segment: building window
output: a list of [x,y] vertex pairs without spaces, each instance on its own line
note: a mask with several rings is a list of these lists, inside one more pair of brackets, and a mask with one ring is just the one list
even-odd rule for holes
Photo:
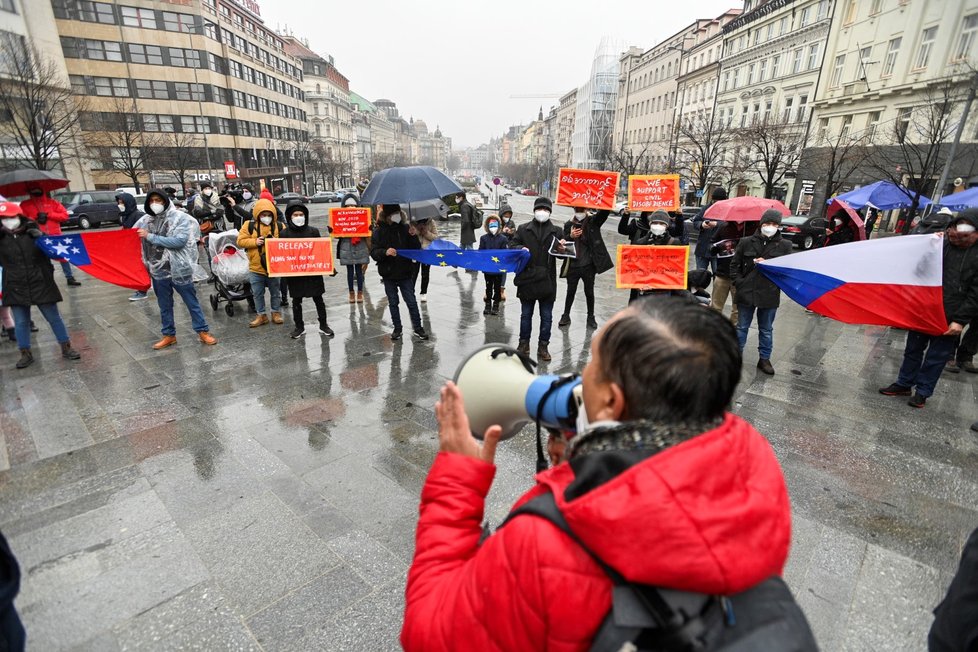
[[883,77],[888,77],[892,75],[894,71],[897,58],[902,42],[902,37],[897,37],[889,41],[887,50],[881,75]]
[[828,7],[829,3],[828,0],[820,0],[817,6],[817,20],[820,21],[828,17]]
[[751,85],[754,81],[755,67],[755,63],[748,64],[747,70],[746,85]]
[[957,61],[966,60],[970,58],[976,38],[976,32],[978,32],[978,13],[965,17],[963,22],[961,35],[959,39],[953,55],[952,60]]
[[858,10],[858,4],[857,0],[849,0],[846,11],[844,22],[843,24],[847,25],[853,23],[856,18]]
[[808,25],[811,20],[811,11],[812,7],[810,5],[803,8],[800,15],[800,28]]
[[913,109],[909,107],[899,109],[897,118],[894,126],[895,128],[895,134],[898,142],[902,144],[905,140],[908,132]]
[[142,8],[122,6],[120,10],[123,25],[147,29],[156,29],[157,25],[156,16],[154,10],[147,8]]
[[180,116],[181,126],[181,131],[185,133],[206,133],[210,132],[207,118],[202,116]]
[[127,79],[118,78],[95,77],[93,80],[94,84],[95,94],[99,96],[118,97],[129,97],[130,95]]
[[731,74],[729,70],[724,72],[723,80],[722,91],[727,91],[730,86],[730,78]]
[[768,100],[765,105],[764,115],[763,118],[765,123],[769,123],[771,119],[772,109],[772,101]]
[[845,66],[846,56],[847,55],[843,54],[836,57],[830,82],[830,87],[837,87],[841,84]]
[[200,53],[196,50],[177,48],[169,48],[170,64],[176,67],[201,68]]
[[818,134],[817,137],[817,142],[823,142],[827,140],[829,121],[828,117],[820,119]]
[[170,133],[174,132],[174,123],[173,116],[169,115],[159,115],[158,118],[159,131],[163,132]]
[[852,115],[845,115],[842,119],[842,126],[840,132],[840,142],[848,139],[850,133],[852,122]]
[[96,60],[115,61],[121,62],[123,60],[120,43],[114,42],[87,40],[80,41],[79,48],[79,57]]
[[881,13],[883,8],[884,0],[872,0],[871,8],[870,11],[870,15],[875,15]]
[[201,102],[205,100],[204,88],[202,84],[179,82],[174,83],[175,99],[182,101],[197,101]]
[[81,75],[69,75],[69,79],[72,91],[73,94],[80,95],[87,95],[88,93],[85,77]]
[[808,94],[804,95],[800,95],[799,100],[797,118],[797,122],[802,122],[807,119],[807,114]]
[[764,82],[767,76],[768,59],[764,59],[764,60],[760,62],[758,69],[758,82]]
[[[103,2],[93,2],[86,0],[53,0],[52,7],[56,18],[94,22],[105,24],[115,24],[116,22],[112,4]],[[13,0],[1,0],[0,8],[14,13]]]
[[817,42],[809,47],[808,56],[808,69],[811,70],[815,69],[819,67],[819,62],[820,46]]
[[915,70],[925,69],[928,65],[931,52],[935,41],[938,27],[934,26],[923,30],[920,45],[914,67]]
[[779,35],[784,35],[788,30],[788,18],[783,16],[779,22]]
[[782,122],[789,122],[790,120],[793,104],[793,98],[790,97],[785,99],[785,102],[782,117]]
[[165,81],[141,80],[138,79],[134,81],[137,97],[145,99],[169,99],[169,95]]
[[168,31],[190,33],[196,33],[196,27],[193,15],[162,11],[164,29]]
[[866,132],[867,137],[871,140],[875,138],[878,127],[881,117],[881,111],[874,111],[869,114]]
[[791,70],[793,74],[800,72],[803,55],[803,48],[794,49]]
[[742,128],[747,126],[747,123],[749,108],[746,104],[742,108],[740,124]]

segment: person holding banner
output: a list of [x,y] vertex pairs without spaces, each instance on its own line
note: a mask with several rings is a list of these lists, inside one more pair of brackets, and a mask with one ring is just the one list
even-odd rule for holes
[[[501,233],[501,222],[499,217],[495,215],[490,215],[486,218],[484,226],[486,234],[482,235],[479,242],[479,250],[489,250],[508,249],[510,239]],[[486,285],[484,315],[498,315],[502,284],[505,274],[484,273]]]
[[510,244],[510,248],[522,248],[530,252],[530,261],[521,273],[516,275],[514,282],[519,290],[517,295],[521,302],[521,315],[519,341],[517,351],[529,355],[534,310],[538,303],[540,311],[540,329],[537,356],[541,361],[550,361],[549,344],[551,334],[553,306],[556,298],[556,262],[549,250],[564,251],[564,245],[562,241],[563,231],[551,222],[552,201],[545,197],[537,197],[534,203],[533,221],[519,226]]
[[[337,238],[336,257],[340,264],[346,267],[349,295],[349,303],[363,303],[364,267],[370,262],[370,238],[354,237],[352,238]],[[340,206],[346,208],[359,207],[359,201],[357,196],[351,193],[344,196]],[[356,282],[356,292],[354,292],[354,282]]]
[[264,247],[265,238],[280,238],[280,222],[276,219],[277,209],[272,201],[263,198],[258,200],[253,208],[253,218],[242,225],[238,236],[237,245],[247,251],[249,258],[250,283],[257,313],[256,318],[249,323],[249,327],[254,328],[269,324],[269,318],[265,311],[265,290],[269,290],[271,301],[271,323],[284,324],[281,312],[281,299],[279,279],[268,276],[266,255]]
[[[292,296],[292,309],[294,328],[290,334],[291,339],[297,339],[305,333],[302,305],[302,298],[311,298],[317,310],[319,326],[319,332],[333,338],[334,333],[327,323],[327,314],[323,296],[325,292],[324,280],[322,276],[294,276],[290,278],[289,285]],[[308,224],[309,212],[306,206],[300,203],[292,203],[286,209],[287,228],[281,233],[281,238],[321,238],[320,231]]]
[[[511,242],[516,232],[517,226],[513,218],[513,210],[508,204],[504,203],[499,207],[499,216],[501,220],[501,232]],[[506,275],[504,273],[501,282],[500,302],[506,301]]]
[[[29,198],[21,202],[20,206],[25,218],[35,221],[42,233],[53,236],[62,234],[61,225],[68,220],[67,209],[58,201],[52,198],[40,187],[29,188]],[[61,259],[60,264],[66,279],[68,286],[76,287],[82,284],[75,279],[70,263]]]
[[[634,244],[642,246],[677,246],[681,244],[679,240],[671,235],[672,218],[666,211],[658,210],[649,215],[643,212],[643,216],[647,215],[648,230],[643,237],[639,238]],[[678,290],[648,289],[642,290],[632,289],[630,296],[629,303],[642,296],[675,294]]]
[[[421,245],[421,249],[427,249],[434,240],[438,238],[437,228],[435,222],[429,219],[423,219],[413,222],[412,225],[416,231]],[[425,303],[430,280],[430,271],[431,265],[419,262],[415,264],[413,277],[413,281],[416,285],[419,274],[421,278],[420,302]]]
[[405,224],[404,215],[399,204],[384,204],[371,238],[371,257],[376,261],[378,270],[384,284],[393,326],[391,338],[394,342],[402,338],[402,325],[399,308],[399,292],[408,308],[415,335],[419,340],[428,340],[429,336],[423,327],[414,291],[414,262],[408,258],[397,256],[398,249],[421,249],[421,244],[414,226]]
[[570,260],[567,275],[567,291],[562,316],[557,325],[561,328],[571,324],[570,311],[574,301],[579,281],[583,282],[587,311],[587,328],[594,329],[598,327],[594,313],[594,284],[596,276],[614,267],[601,233],[601,229],[611,212],[607,210],[601,210],[589,215],[585,207],[575,207],[572,220],[564,224],[563,237],[574,241],[576,245],[576,256]]

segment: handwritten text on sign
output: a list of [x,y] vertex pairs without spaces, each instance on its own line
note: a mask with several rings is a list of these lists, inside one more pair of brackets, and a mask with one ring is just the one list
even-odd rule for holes
[[616,193],[619,182],[619,173],[613,172],[560,168],[558,178],[556,199],[555,204],[570,206],[577,206],[598,209],[614,209]]
[[270,277],[295,276],[309,276],[329,274],[333,272],[333,258],[330,238],[276,238],[265,240],[265,248],[267,260],[267,266]]
[[685,246],[659,246],[619,245],[617,253],[616,286],[620,289],[642,289],[683,290],[687,288],[687,275],[689,248]]
[[368,237],[372,234],[370,230],[371,218],[371,209],[367,207],[334,208],[329,208],[329,223],[333,230],[331,235],[335,238],[358,237]]
[[636,211],[653,211],[657,210],[674,211],[680,211],[679,175],[634,175],[628,177],[628,209]]

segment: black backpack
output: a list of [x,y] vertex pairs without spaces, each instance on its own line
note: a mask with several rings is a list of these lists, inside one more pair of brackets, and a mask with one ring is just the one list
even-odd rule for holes
[[648,651],[721,652],[817,652],[818,648],[806,619],[783,580],[775,576],[743,592],[730,596],[717,596],[664,589],[631,583],[592,552],[573,532],[557,507],[552,493],[547,493],[528,502],[510,513],[505,522],[520,514],[530,514],[546,519],[566,534],[591,556],[613,582],[612,608],[605,617],[592,642],[591,652]]

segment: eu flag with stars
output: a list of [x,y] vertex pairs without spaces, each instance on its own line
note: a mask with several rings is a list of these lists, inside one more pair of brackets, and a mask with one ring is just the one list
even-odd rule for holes
[[427,249],[397,250],[398,255],[436,267],[452,267],[480,271],[491,274],[520,273],[530,261],[530,253],[522,249],[478,250],[463,250],[458,245],[442,239],[435,239]]
[[66,261],[96,278],[120,286],[144,292],[151,286],[150,277],[142,260],[140,239],[136,231],[131,229],[124,229],[119,231],[96,233],[79,233],[60,235],[43,235],[35,240],[35,244],[49,257],[53,259]]

